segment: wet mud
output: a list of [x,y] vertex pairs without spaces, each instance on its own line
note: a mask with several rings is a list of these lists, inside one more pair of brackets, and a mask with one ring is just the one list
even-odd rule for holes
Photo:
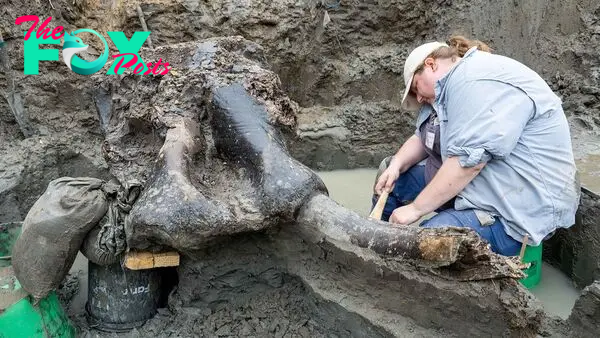
[[[119,127],[125,137],[133,129],[138,137],[122,138],[123,151],[117,153],[126,165],[114,170],[104,156],[107,124],[101,109],[107,105],[93,78],[74,74],[61,62],[40,62],[40,76],[23,75],[23,27],[14,25],[15,17],[31,14],[53,17],[53,25],[62,25],[71,30],[84,27],[100,31],[124,31],[127,36],[142,29],[136,4],[140,5],[155,48],[225,36],[237,36],[257,44],[253,50],[239,51],[275,74],[268,79],[282,87],[281,99],[271,107],[288,107],[279,121],[285,128],[284,141],[295,159],[312,169],[373,168],[414,132],[414,116],[399,109],[403,59],[411,48],[427,40],[444,38],[458,32],[490,43],[495,52],[517,58],[538,72],[562,98],[571,127],[575,152],[585,185],[597,192],[600,147],[600,58],[596,50],[600,42],[600,3],[591,0],[563,1],[452,1],[416,2],[407,0],[326,2],[309,0],[288,2],[226,0],[222,2],[147,0],[29,1],[1,0],[0,32],[5,43],[0,50],[0,222],[21,221],[52,179],[65,176],[107,179],[116,173],[137,173],[144,180],[148,178],[150,165],[165,139],[166,128],[156,128],[145,106],[153,96],[127,97],[136,87],[136,82],[125,78],[117,94],[121,97],[115,109],[139,108],[138,115]],[[283,225],[277,241],[270,242],[271,232],[249,243],[232,240],[229,245],[188,257],[179,268],[180,284],[166,308],[162,308],[153,320],[124,336],[276,336],[280,337],[333,336],[445,336],[509,334],[524,336],[551,336],[570,331],[569,325],[594,330],[597,299],[599,224],[598,198],[589,192],[583,201],[579,221],[573,229],[556,234],[554,244],[548,244],[548,260],[568,275],[581,288],[588,287],[569,322],[546,316],[534,297],[511,281],[455,283],[408,262],[383,260],[366,250],[344,247],[327,237],[305,238]],[[61,291],[82,336],[115,336],[89,328],[82,312],[85,279],[80,272],[63,281]],[[205,176],[195,173],[191,182],[225,186],[228,193],[235,191],[221,163]],[[210,68],[224,67],[231,76],[254,69],[227,64],[201,64],[210,75]],[[100,42],[89,37],[90,51],[81,57],[94,60],[100,49]],[[175,69],[170,90],[191,81],[179,78]],[[274,94],[261,86],[254,92],[267,97]],[[173,102],[193,109],[192,102]],[[205,152],[189,161],[199,163]],[[356,184],[351,178],[342,184]]]

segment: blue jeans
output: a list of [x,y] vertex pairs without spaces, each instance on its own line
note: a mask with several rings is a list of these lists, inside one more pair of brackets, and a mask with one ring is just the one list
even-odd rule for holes
[[[490,243],[492,251],[507,256],[512,256],[517,255],[522,244],[506,234],[504,227],[497,216],[493,224],[482,226],[473,209],[462,210],[458,210],[451,208],[441,208],[437,210],[437,214],[428,220],[422,222],[420,226],[428,228],[435,228],[448,226],[461,227],[467,227],[476,231],[479,235]],[[382,220],[388,221],[393,211],[397,208],[412,202],[425,187],[424,166],[420,165],[415,165],[411,169],[400,175],[394,186],[394,190],[390,193],[383,211]],[[372,207],[376,204],[378,196],[374,195],[372,199]]]

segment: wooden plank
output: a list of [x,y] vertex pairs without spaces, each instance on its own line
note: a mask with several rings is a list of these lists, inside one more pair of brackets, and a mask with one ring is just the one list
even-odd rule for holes
[[153,269],[151,268],[167,267],[178,266],[180,262],[180,258],[179,253],[175,251],[167,252],[155,253],[140,251],[129,251],[125,257],[125,266],[129,269],[134,270]]
[[162,253],[159,253],[154,255],[154,266],[157,267],[166,267],[179,266],[180,261],[180,257],[178,252],[166,252]]

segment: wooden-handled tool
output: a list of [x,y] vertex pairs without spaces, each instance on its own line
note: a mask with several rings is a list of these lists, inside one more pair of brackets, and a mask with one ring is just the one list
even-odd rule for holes
[[375,219],[380,220],[388,197],[389,193],[388,191],[384,191],[379,197],[377,202],[370,214],[369,217]]
[[528,236],[526,233],[522,241],[522,245],[520,251],[519,258],[519,262],[522,262],[524,257],[525,252],[528,242]]

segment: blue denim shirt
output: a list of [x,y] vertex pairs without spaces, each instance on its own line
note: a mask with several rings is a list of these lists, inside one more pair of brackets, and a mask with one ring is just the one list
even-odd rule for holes
[[[435,88],[436,100],[433,106],[440,120],[440,141],[442,160],[457,156],[462,167],[472,167],[480,163],[488,162],[483,169],[456,198],[455,208],[459,210],[468,209],[480,209],[499,217],[508,235],[521,242],[526,233],[531,245],[537,245],[549,234],[558,228],[570,227],[575,221],[575,213],[579,203],[580,187],[573,155],[569,127],[561,105],[561,101],[537,73],[513,59],[472,49],[442,78],[437,82]],[[427,118],[431,112],[432,106],[423,105],[417,120],[417,129]]]

